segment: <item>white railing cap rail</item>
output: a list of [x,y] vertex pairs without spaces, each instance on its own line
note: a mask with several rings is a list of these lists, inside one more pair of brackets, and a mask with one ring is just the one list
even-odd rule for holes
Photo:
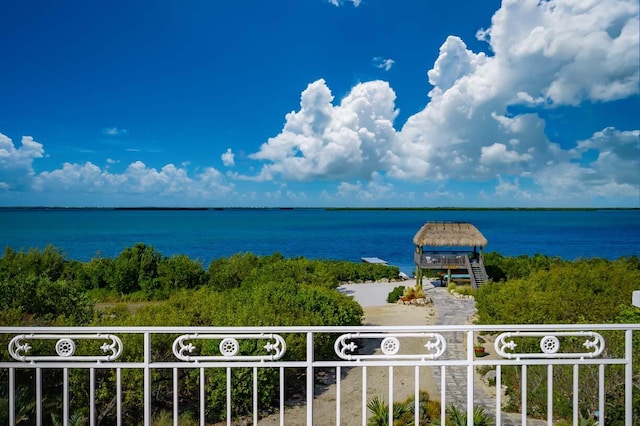
[[224,333],[241,331],[245,333],[305,333],[309,332],[316,333],[359,333],[375,331],[435,331],[511,331],[517,330],[524,331],[552,331],[562,329],[567,329],[579,331],[602,330],[640,330],[640,324],[512,324],[510,325],[455,325],[393,326],[253,326],[249,327],[243,326],[130,326],[95,327],[85,326],[62,327],[36,326],[0,327],[0,334],[10,334],[17,333],[22,334],[47,332],[48,333],[109,333],[118,332],[139,334],[140,333]]

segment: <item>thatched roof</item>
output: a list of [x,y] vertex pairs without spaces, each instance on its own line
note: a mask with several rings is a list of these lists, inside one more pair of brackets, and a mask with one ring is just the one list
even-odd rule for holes
[[413,239],[414,244],[418,246],[466,246],[464,247],[478,246],[483,247],[487,245],[487,239],[480,233],[476,227],[469,223],[455,222],[426,222],[415,235]]

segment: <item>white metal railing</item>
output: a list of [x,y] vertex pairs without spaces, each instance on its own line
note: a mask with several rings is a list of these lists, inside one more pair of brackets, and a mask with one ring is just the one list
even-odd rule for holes
[[[640,325],[554,325],[358,327],[118,327],[109,328],[81,327],[0,327],[0,335],[5,348],[0,359],[1,388],[0,413],[4,411],[9,425],[27,417],[32,424],[49,424],[53,410],[66,426],[76,410],[87,412],[88,424],[150,424],[159,411],[169,409],[175,425],[187,405],[196,415],[201,425],[210,424],[212,393],[221,390],[226,395],[222,415],[228,425],[236,424],[239,413],[233,410],[238,401],[232,397],[240,387],[248,387],[251,401],[248,417],[253,424],[263,423],[263,413],[270,412],[278,425],[292,424],[288,419],[290,392],[287,388],[300,381],[301,404],[306,409],[305,424],[368,424],[367,402],[375,395],[383,395],[386,401],[394,401],[394,368],[413,368],[415,372],[413,387],[415,424],[419,424],[419,406],[420,378],[425,371],[439,377],[436,383],[439,394],[441,424],[445,424],[446,407],[452,402],[468,413],[468,424],[472,426],[474,405],[482,405],[498,425],[506,423],[511,414],[505,412],[503,389],[508,368],[519,376],[519,398],[520,414],[518,423],[533,424],[528,406],[534,387],[546,386],[546,424],[554,423],[554,394],[561,386],[554,381],[559,370],[570,370],[573,425],[588,411],[602,425],[612,409],[623,413],[625,425],[639,424],[640,418],[633,419],[633,393],[640,385],[633,376],[634,336]],[[314,400],[323,396],[315,387],[318,373],[328,371],[336,372],[330,384],[335,392],[334,413],[314,411]],[[478,396],[477,368],[495,369],[495,396]],[[360,419],[343,418],[345,392],[359,392]],[[387,370],[388,384],[382,389],[371,389],[371,373],[380,366]],[[361,374],[361,387],[345,389],[344,375]],[[474,347],[480,335],[492,356],[480,357],[474,354]],[[269,407],[264,406],[259,392],[267,382],[273,394]],[[137,391],[142,397],[142,408],[137,412],[128,406]],[[86,406],[77,408],[78,390],[87,388]],[[136,379],[122,376],[135,371],[141,378],[138,389]],[[582,398],[589,395],[595,406],[585,407]],[[250,372],[241,379],[233,375],[239,369]],[[584,380],[584,370],[594,371],[592,379]],[[221,372],[223,380],[212,380],[213,372]],[[275,383],[261,377],[267,370]],[[535,384],[532,373],[543,368],[544,374],[536,374]],[[456,380],[455,374],[461,375],[462,384]],[[46,404],[54,400],[53,409]],[[419,351],[406,351],[419,346]]]

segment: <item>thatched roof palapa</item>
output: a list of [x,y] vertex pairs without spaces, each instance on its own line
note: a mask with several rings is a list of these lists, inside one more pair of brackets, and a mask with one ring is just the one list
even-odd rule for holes
[[415,235],[413,239],[414,244],[418,246],[462,246],[466,247],[477,246],[483,247],[487,245],[487,240],[477,228],[470,223],[456,222],[426,222]]

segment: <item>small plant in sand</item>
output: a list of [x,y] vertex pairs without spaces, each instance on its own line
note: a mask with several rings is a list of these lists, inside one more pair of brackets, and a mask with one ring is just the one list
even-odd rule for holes
[[453,283],[448,286],[448,291],[451,293],[456,293],[461,295],[470,296],[475,296],[476,292],[472,287],[472,286],[467,284],[463,285],[457,285]]
[[[460,409],[453,404],[449,404],[446,410],[447,418],[446,425],[459,426],[464,426],[468,424],[467,415],[466,411]],[[483,407],[478,406],[474,406],[472,424],[475,426],[493,426],[494,424],[489,415],[485,411]]]
[[[440,417],[440,401],[430,400],[428,392],[424,391],[420,391],[419,396],[419,425],[424,425],[431,424]],[[415,417],[415,400],[412,395],[402,402],[393,402],[393,424],[399,426],[410,425],[414,425]],[[382,397],[375,396],[367,402],[367,406],[371,415],[366,423],[370,426],[389,425],[389,407]]]
[[410,300],[425,298],[425,294],[423,289],[420,287],[406,287],[405,290],[404,295],[403,295],[405,299]]
[[406,287],[405,290],[403,297],[409,300],[412,300],[416,298],[415,295],[416,291],[415,287]]

